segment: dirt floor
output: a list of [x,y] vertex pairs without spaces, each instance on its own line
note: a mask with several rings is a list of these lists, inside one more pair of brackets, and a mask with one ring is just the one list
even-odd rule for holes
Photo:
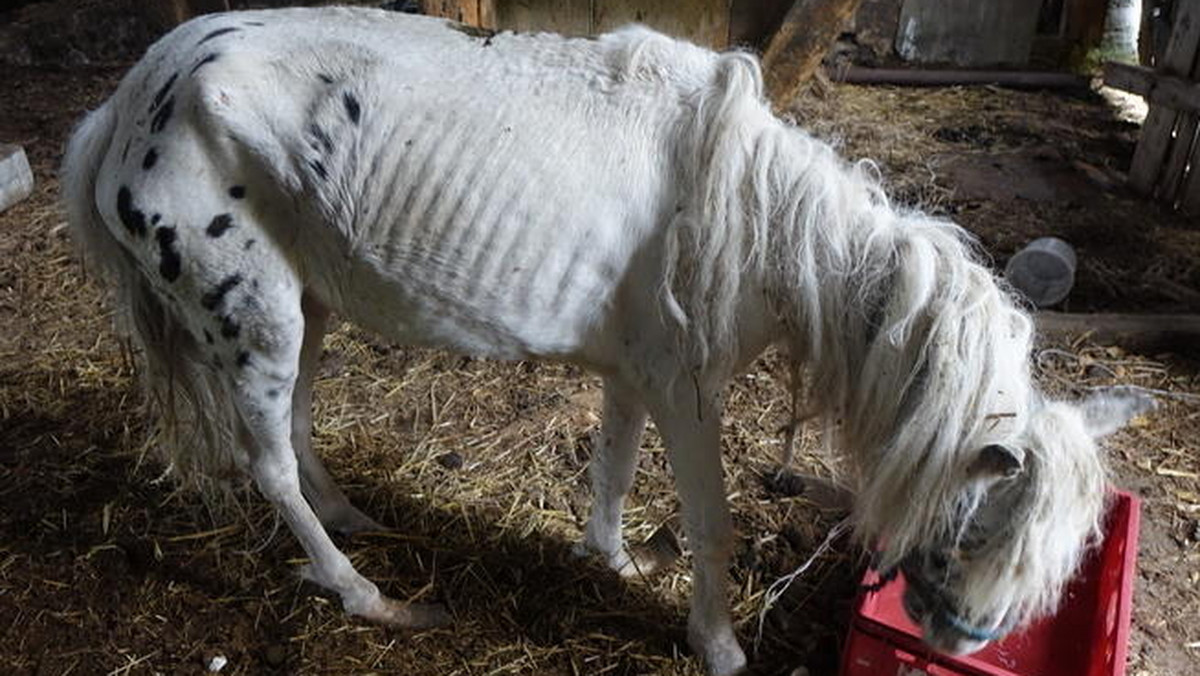
[[[389,345],[349,327],[330,336],[318,384],[317,444],[354,501],[395,531],[342,542],[359,569],[396,597],[443,600],[457,617],[453,628],[412,635],[346,621],[337,603],[295,575],[302,552],[261,501],[246,492],[241,513],[208,508],[202,499],[176,491],[151,453],[130,354],[114,334],[101,292],[74,257],[56,201],[55,167],[72,121],[112,90],[124,67],[56,69],[7,68],[0,93],[0,140],[25,146],[39,182],[35,196],[0,217],[0,672],[74,674],[200,673],[215,655],[229,660],[222,673],[437,674],[701,674],[683,639],[688,572],[682,561],[661,576],[627,582],[568,556],[584,517],[590,437],[598,425],[598,381],[570,366],[496,363]],[[999,266],[1029,238],[1055,234],[1076,245],[1081,267],[1069,310],[1195,312],[1200,294],[1200,227],[1119,187],[1138,134],[1097,97],[1009,91],[991,88],[910,90],[838,86],[799,103],[797,118],[853,157],[875,159],[897,198],[953,217],[978,235]],[[1039,347],[1038,362],[1046,389],[1069,396],[1096,384],[1131,383],[1180,394],[1109,442],[1115,482],[1145,499],[1129,675],[1168,676],[1194,673],[1200,650],[1200,441],[1197,422],[1200,387],[1194,353],[1135,354],[1082,339]],[[733,570],[735,617],[757,674],[835,673],[863,555],[847,540],[837,540],[768,615],[757,639],[764,589],[805,561],[842,517],[771,481],[787,407],[781,364],[769,354],[732,385],[725,422],[728,478],[740,540]],[[626,527],[635,543],[676,522],[676,507],[660,442],[648,434]],[[797,468],[826,476],[835,470],[806,429]]]

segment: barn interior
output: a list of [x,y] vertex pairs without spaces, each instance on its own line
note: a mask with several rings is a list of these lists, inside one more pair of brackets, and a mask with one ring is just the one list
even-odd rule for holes
[[[75,254],[59,199],[57,173],[65,141],[80,116],[99,105],[152,42],[183,20],[208,12],[315,3],[224,0],[19,0],[0,12],[0,308],[0,671],[27,674],[286,673],[457,675],[530,674],[704,674],[684,635],[690,573],[678,538],[678,507],[661,440],[650,427],[624,524],[628,539],[679,558],[661,574],[627,580],[570,554],[587,514],[589,458],[600,415],[599,380],[576,366],[530,362],[502,363],[391,344],[348,324],[329,335],[316,386],[315,444],[355,503],[393,529],[338,541],[360,570],[398,599],[440,600],[454,611],[454,626],[420,633],[397,632],[347,619],[337,601],[295,574],[304,553],[253,488],[236,482],[208,495],[177,484],[155,452],[157,437],[139,386],[135,349],[118,335],[100,283]],[[1106,441],[1113,484],[1142,499],[1142,518],[1126,674],[1137,676],[1193,674],[1200,655],[1200,100],[1200,4],[1184,0],[706,0],[429,0],[347,3],[435,15],[487,29],[591,35],[635,21],[716,49],[747,49],[763,55],[768,92],[775,110],[853,159],[874,162],[893,201],[955,221],[973,234],[999,276],[1031,241],[1053,236],[1070,246],[1074,259],[1066,295],[1038,307],[1027,290],[1041,334],[1033,358],[1042,388],[1068,399],[1108,385],[1132,385],[1156,395],[1160,407]],[[844,473],[812,425],[799,429],[796,459],[781,472],[779,461],[791,404],[783,359],[770,351],[731,384],[724,417],[725,469],[738,537],[730,583],[736,626],[755,674],[837,675],[867,552],[837,529],[847,507],[797,478],[808,473],[839,483]],[[803,566],[784,594],[768,603],[770,585]]]

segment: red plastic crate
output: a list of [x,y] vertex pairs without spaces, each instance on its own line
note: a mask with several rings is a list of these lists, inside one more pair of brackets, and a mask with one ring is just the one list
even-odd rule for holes
[[[876,593],[864,594],[858,601],[842,660],[841,676],[1091,676],[1124,676],[1140,515],[1138,498],[1124,492],[1115,492],[1107,520],[1105,540],[1085,561],[1078,576],[1067,588],[1059,612],[973,654],[956,658],[937,653],[920,643],[921,630],[909,620],[902,606],[904,583],[902,575]],[[863,584],[871,584],[879,580],[875,572],[868,572]]]

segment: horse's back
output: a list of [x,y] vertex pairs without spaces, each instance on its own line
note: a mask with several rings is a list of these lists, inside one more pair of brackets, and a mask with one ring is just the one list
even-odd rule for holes
[[[503,356],[578,353],[606,323],[619,286],[639,251],[655,245],[656,226],[669,216],[674,134],[685,90],[706,78],[710,53],[636,31],[592,42],[549,35],[479,34],[445,22],[382,12],[337,9],[225,14],[188,23],[158,43],[126,79],[115,98],[124,115],[97,194],[109,196],[106,221],[114,225],[137,213],[178,223],[175,248],[218,259],[215,271],[184,267],[208,290],[245,268],[270,265],[294,271],[296,284],[313,289],[348,316],[398,339]],[[645,44],[677,55],[639,57]],[[254,247],[274,257],[269,263],[259,262]]]

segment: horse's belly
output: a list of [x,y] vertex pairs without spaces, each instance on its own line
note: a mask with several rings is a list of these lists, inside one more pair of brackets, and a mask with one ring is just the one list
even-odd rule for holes
[[350,272],[350,285],[339,304],[341,311],[354,321],[401,343],[448,348],[473,355],[507,359],[538,357],[581,358],[604,324],[619,275],[618,267],[601,254],[586,260],[580,256],[544,251],[538,261],[502,256],[499,265],[482,268],[469,266],[460,261],[417,255],[363,256]]

